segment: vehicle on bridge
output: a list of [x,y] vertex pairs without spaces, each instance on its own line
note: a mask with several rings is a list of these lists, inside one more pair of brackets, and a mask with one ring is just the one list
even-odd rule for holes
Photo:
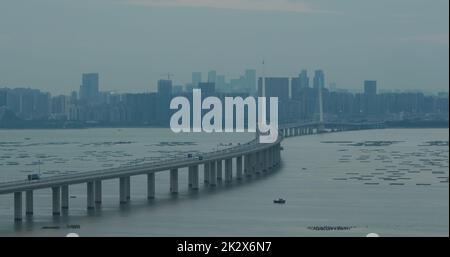
[[40,179],[40,175],[38,174],[31,174],[27,175],[28,182],[29,181],[38,180]]

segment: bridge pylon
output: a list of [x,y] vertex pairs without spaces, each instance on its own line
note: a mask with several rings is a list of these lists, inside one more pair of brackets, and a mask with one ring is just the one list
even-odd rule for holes
[[324,133],[326,132],[325,128],[325,124],[323,122],[319,122],[317,128],[317,133]]

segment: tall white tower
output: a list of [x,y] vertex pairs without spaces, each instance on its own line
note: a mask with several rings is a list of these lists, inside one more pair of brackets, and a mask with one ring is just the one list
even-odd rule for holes
[[316,88],[318,88],[319,107],[319,122],[317,130],[318,128],[318,133],[322,133],[325,132],[324,120],[323,113],[323,101],[322,94],[323,88],[320,86]]

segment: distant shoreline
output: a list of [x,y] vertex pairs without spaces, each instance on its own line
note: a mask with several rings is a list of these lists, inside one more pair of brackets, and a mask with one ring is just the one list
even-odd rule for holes
[[387,129],[388,128],[449,128],[449,122],[447,121],[414,121],[406,120],[404,121],[390,121],[386,122]]
[[[118,128],[116,129],[125,128],[170,128],[167,126],[147,125],[135,124],[95,124],[72,122],[32,122],[28,122],[24,121],[17,124],[12,124],[8,126],[0,125],[0,130],[17,130],[46,129],[81,129],[104,128]],[[389,121],[385,122],[387,128],[449,128],[449,122],[440,120],[430,121],[420,121],[406,120],[404,121]]]

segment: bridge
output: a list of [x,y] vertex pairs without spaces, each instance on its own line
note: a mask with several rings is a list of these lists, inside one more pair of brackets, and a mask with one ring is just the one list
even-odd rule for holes
[[[43,189],[51,189],[52,195],[52,216],[60,216],[62,211],[69,211],[69,186],[77,184],[86,184],[87,195],[86,206],[89,211],[101,206],[102,199],[102,181],[114,179],[118,180],[119,194],[119,204],[127,204],[130,200],[131,176],[147,175],[147,199],[155,199],[155,175],[159,172],[170,172],[170,186],[169,190],[171,194],[178,194],[179,169],[188,167],[188,182],[189,190],[199,190],[199,167],[203,165],[203,183],[205,187],[214,187],[223,179],[226,184],[232,183],[233,177],[239,180],[274,171],[280,166],[281,158],[281,142],[286,137],[300,136],[314,134],[353,130],[385,128],[383,123],[344,123],[318,122],[304,123],[300,122],[286,124],[279,127],[279,135],[275,143],[265,144],[259,143],[258,139],[229,148],[204,154],[190,155],[186,157],[137,165],[84,172],[74,174],[53,176],[34,180],[22,180],[0,183],[0,194],[12,194],[14,198],[14,220],[19,223],[23,218],[23,193],[25,193],[25,216],[33,216],[33,191]],[[233,172],[233,167],[237,168]]]
[[235,178],[239,180],[275,170],[280,165],[281,136],[273,143],[269,144],[261,144],[255,139],[247,143],[218,151],[211,152],[201,155],[190,155],[186,157],[131,166],[98,170],[67,175],[52,176],[35,180],[23,180],[0,183],[0,194],[14,194],[14,220],[20,222],[23,217],[23,193],[25,193],[25,216],[33,216],[33,191],[41,189],[52,189],[52,215],[57,216],[61,215],[61,210],[69,210],[69,186],[76,184],[86,184],[87,196],[87,210],[93,210],[102,203],[102,181],[112,179],[119,179],[119,198],[120,204],[127,204],[130,200],[131,176],[142,175],[147,175],[147,198],[152,200],[155,196],[155,174],[159,172],[170,171],[170,194],[178,194],[178,174],[180,168],[188,168],[188,182],[190,190],[199,190],[199,166],[203,166],[204,186],[215,187],[218,181],[224,180],[225,184],[231,183],[233,176],[233,159],[236,167]]
[[358,123],[346,122],[322,122],[309,122],[307,123],[303,122],[299,122],[287,123],[279,126],[279,134],[285,137],[298,136],[323,133],[330,132],[334,132],[356,130],[377,129],[381,129],[386,127],[385,123],[381,122],[362,122]]
[[[130,166],[83,172],[67,175],[52,176],[35,180],[23,180],[0,183],[0,194],[14,194],[14,220],[20,222],[23,218],[23,193],[25,193],[25,216],[33,216],[33,195],[35,190],[51,189],[52,195],[52,215],[59,216],[62,211],[68,212],[69,206],[69,190],[71,185],[80,184],[86,184],[87,195],[86,206],[89,211],[101,206],[102,200],[102,181],[111,179],[118,180],[119,194],[119,204],[127,204],[130,200],[131,176],[147,175],[147,199],[155,199],[155,173],[168,171],[170,175],[170,194],[178,194],[178,187],[179,169],[188,168],[188,180],[189,190],[199,190],[199,167],[203,165],[203,178],[204,186],[211,187],[217,186],[218,181],[224,180],[225,184],[231,183],[234,175],[238,181],[263,173],[267,173],[275,170],[280,166],[281,158],[281,141],[286,137],[307,135],[320,133],[377,128],[384,128],[384,123],[340,123],[324,122],[321,94],[321,90],[319,89],[320,118],[318,122],[296,122],[285,124],[279,127],[279,136],[274,143],[262,144],[256,139],[244,144],[222,150],[199,155],[191,155],[181,158]],[[233,173],[233,167],[237,168]]]

